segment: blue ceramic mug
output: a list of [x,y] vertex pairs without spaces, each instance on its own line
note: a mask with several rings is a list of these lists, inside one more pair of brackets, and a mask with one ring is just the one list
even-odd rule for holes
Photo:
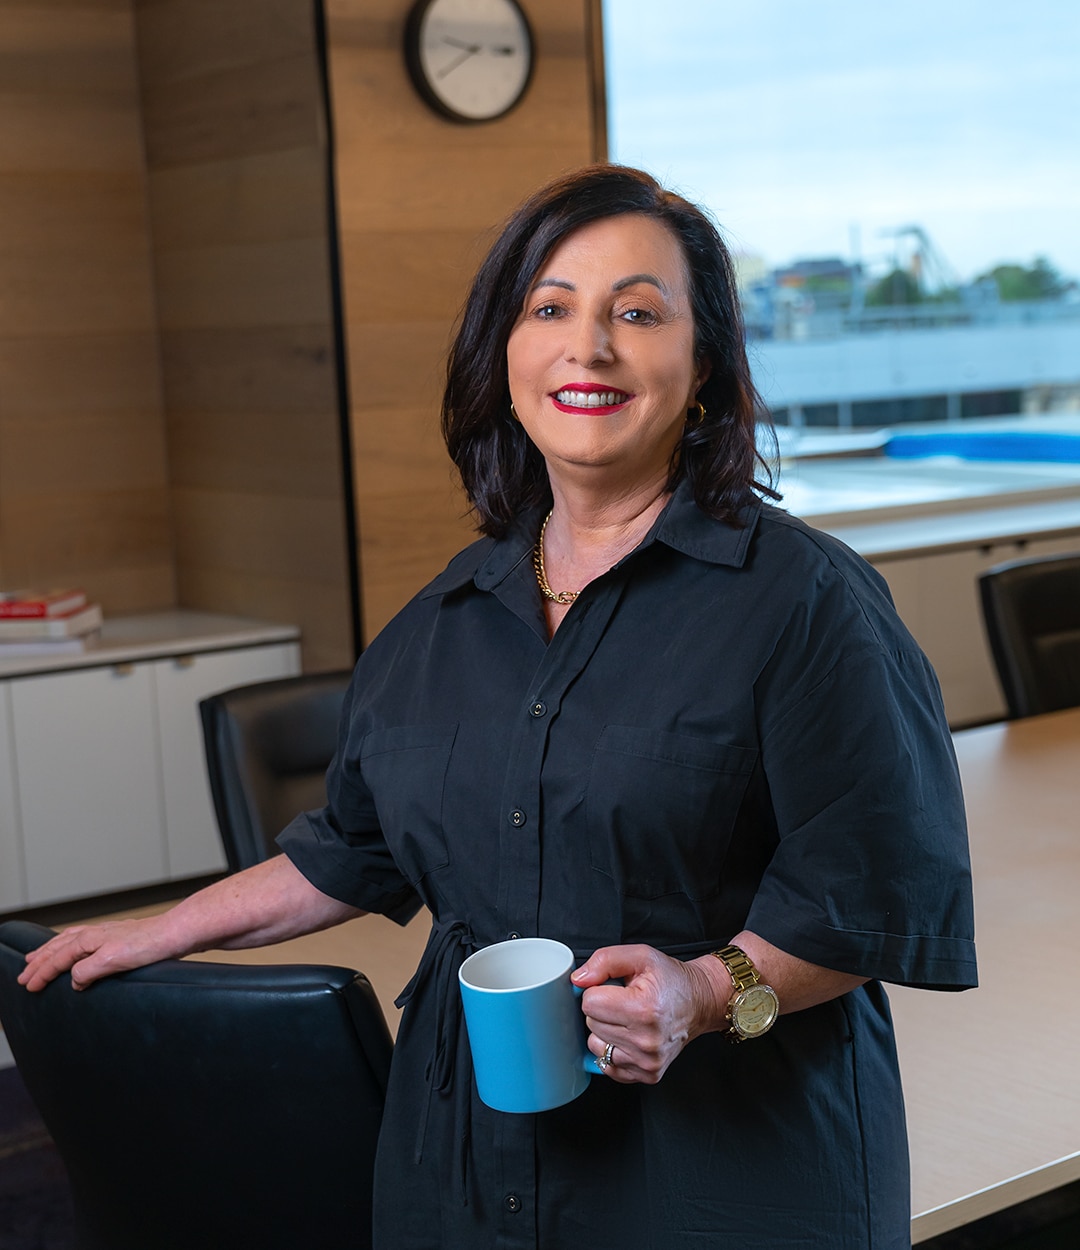
[[592,1074],[601,1071],[587,1046],[587,1030],[580,1000],[582,991],[569,980],[575,963],[571,950],[562,943],[544,938],[518,938],[483,948],[465,960],[458,973],[478,1093],[487,1105],[499,1111],[523,1113],[544,1111],[570,1102],[584,1091]]

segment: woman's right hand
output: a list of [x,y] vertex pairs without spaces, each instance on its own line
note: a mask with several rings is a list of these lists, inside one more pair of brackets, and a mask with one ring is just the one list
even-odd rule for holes
[[113,921],[89,925],[77,925],[64,930],[26,956],[26,967],[19,975],[18,982],[32,992],[40,990],[62,973],[70,969],[73,988],[80,990],[105,976],[139,967],[179,954],[169,939],[166,915]]
[[321,892],[298,871],[286,855],[277,855],[236,874],[229,875],[182,900],[169,910],[149,917],[104,922],[68,928],[27,956],[27,966],[17,979],[29,990],[40,990],[64,971],[71,970],[73,988],[82,989],[103,977],[165,959],[178,958],[199,951],[246,948],[267,945],[326,928],[365,913]]

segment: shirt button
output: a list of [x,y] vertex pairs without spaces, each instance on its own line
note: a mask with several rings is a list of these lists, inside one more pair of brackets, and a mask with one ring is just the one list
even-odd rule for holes
[[509,822],[515,827],[520,827],[524,825],[526,821],[526,815],[521,809],[514,809],[509,815]]
[[507,936],[507,940],[515,940],[520,938],[520,933],[516,931],[511,931]]
[[530,714],[534,717],[538,718],[544,716],[547,710],[544,702],[537,701],[530,707]]
[[522,1203],[519,1197],[514,1194],[509,1194],[504,1199],[504,1206],[507,1211],[512,1213],[516,1213],[520,1211],[522,1207]]

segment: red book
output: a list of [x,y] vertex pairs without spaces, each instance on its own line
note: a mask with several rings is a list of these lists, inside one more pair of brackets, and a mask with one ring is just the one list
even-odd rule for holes
[[85,606],[87,602],[87,595],[83,591],[71,589],[59,589],[46,591],[25,590],[0,593],[0,619],[29,619],[65,616]]
[[60,616],[33,618],[29,617],[0,619],[0,644],[14,640],[67,638],[86,634],[100,628],[103,622],[103,614],[99,604],[94,603]]

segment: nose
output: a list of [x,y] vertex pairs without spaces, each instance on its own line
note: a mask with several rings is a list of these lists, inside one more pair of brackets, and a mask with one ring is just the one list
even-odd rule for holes
[[614,358],[613,343],[609,326],[605,318],[583,316],[574,319],[570,324],[570,328],[565,350],[566,359],[583,367],[592,367],[599,364],[610,363]]

